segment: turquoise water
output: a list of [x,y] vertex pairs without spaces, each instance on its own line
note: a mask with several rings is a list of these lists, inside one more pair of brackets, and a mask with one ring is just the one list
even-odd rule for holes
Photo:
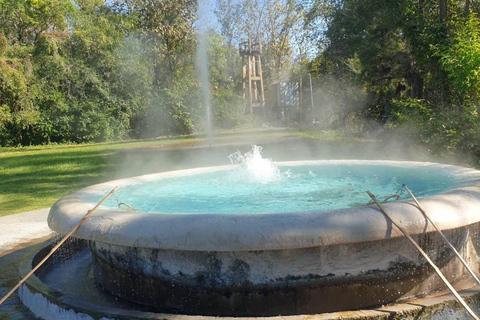
[[467,182],[465,177],[461,178],[455,175],[455,168],[443,169],[426,166],[409,168],[381,165],[366,165],[336,164],[334,165],[312,165],[285,167],[274,167],[268,176],[264,176],[265,170],[260,170],[260,175],[243,166],[227,171],[198,174],[186,177],[164,179],[139,185],[124,186],[117,191],[116,196],[106,202],[107,207],[116,208],[119,202],[126,202],[137,211],[149,213],[264,213],[338,209],[365,205],[371,200],[365,190],[370,190],[380,201],[393,194],[399,194],[402,199],[409,199],[401,184],[406,184],[417,197],[433,195],[463,185]]

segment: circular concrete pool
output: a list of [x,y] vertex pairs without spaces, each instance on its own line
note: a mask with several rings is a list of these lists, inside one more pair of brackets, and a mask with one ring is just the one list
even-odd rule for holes
[[[62,234],[67,233],[91,207],[115,186],[119,186],[118,201],[127,202],[141,211],[131,211],[115,208],[116,202],[111,202],[84,223],[74,236],[88,241],[93,255],[96,282],[105,290],[118,297],[148,306],[159,311],[192,314],[244,316],[309,314],[362,308],[379,305],[408,297],[425,294],[441,287],[442,283],[415,249],[375,206],[368,205],[367,188],[381,197],[398,190],[404,182],[419,196],[422,205],[455,246],[472,264],[474,270],[478,270],[477,239],[479,235],[480,171],[432,163],[382,161],[300,161],[276,164],[280,177],[264,184],[264,175],[258,188],[245,187],[238,197],[253,200],[253,208],[236,203],[235,189],[228,177],[238,167],[226,166],[175,171],[114,181],[85,188],[59,200],[51,209],[48,222],[52,229]],[[383,205],[399,221],[451,280],[460,279],[464,272],[461,265],[415,206],[405,198]],[[196,186],[189,179],[204,181],[213,178],[215,188],[224,187],[235,192],[228,196],[212,194],[205,185]],[[315,180],[305,190],[305,182],[298,183],[298,189],[287,189],[297,182],[288,179],[303,175],[315,179],[323,175],[331,178],[325,185]],[[148,190],[146,197],[136,202],[130,196],[140,189]],[[328,201],[314,196],[316,186],[322,196],[335,189]],[[287,192],[268,188],[286,182]],[[266,195],[276,196],[281,202],[268,200]],[[167,188],[155,192],[154,184]],[[159,207],[152,206],[152,202],[159,202]],[[224,210],[230,203],[233,210]],[[353,182],[348,176],[359,178]],[[342,178],[346,184],[337,184]],[[165,195],[169,189],[173,195]],[[298,198],[302,204],[294,204]]]

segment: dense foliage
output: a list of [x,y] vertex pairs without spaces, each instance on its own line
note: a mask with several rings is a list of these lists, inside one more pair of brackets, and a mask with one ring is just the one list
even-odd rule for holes
[[[118,2],[95,0],[0,0],[0,145],[9,146],[37,144],[115,140],[127,137],[140,138],[174,134],[187,134],[203,128],[205,107],[201,105],[195,63],[197,37],[194,28],[197,3],[193,0],[138,1],[132,0]],[[219,35],[212,35],[210,55],[219,62],[212,66],[213,84],[213,109],[217,127],[230,127],[237,124],[243,105],[237,83],[226,75],[226,59],[236,59]]]
[[[435,152],[447,150],[480,153],[480,98],[480,3],[473,0],[278,0],[215,0],[214,5],[215,20],[208,30],[213,122],[216,128],[230,128],[244,122],[241,79],[242,67],[237,45],[249,37],[257,37],[263,45],[262,65],[265,85],[286,80],[303,80],[303,108],[296,120],[325,129],[334,128],[364,134],[383,132],[405,133]],[[175,134],[186,134],[202,130],[205,122],[205,108],[195,66],[197,42],[196,28],[198,3],[194,0],[136,0],[114,1],[90,0],[0,0],[0,145],[20,145],[114,140],[126,137],[143,138]],[[313,92],[310,92],[309,73],[312,77]]]
[[[346,0],[340,1],[316,0],[309,11],[307,24],[313,25],[320,19],[327,27],[322,31],[314,34],[317,44],[326,49],[308,64],[310,71],[314,73],[319,83],[327,75],[348,87],[360,88],[366,98],[362,107],[358,108],[358,103],[348,104],[347,116],[361,115],[364,123],[380,123],[384,129],[395,128],[397,133],[403,132],[411,136],[412,141],[421,142],[433,152],[458,151],[473,152],[480,155],[480,129],[478,92],[480,88],[480,21],[478,17],[480,3],[475,1],[417,0],[388,1],[382,0]],[[353,99],[356,91],[341,89],[339,94]]]

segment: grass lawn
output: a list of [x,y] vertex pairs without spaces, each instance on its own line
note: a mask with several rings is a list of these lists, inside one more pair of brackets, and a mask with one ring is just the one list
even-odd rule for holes
[[[136,141],[106,144],[76,145],[12,148],[0,148],[0,216],[48,207],[61,197],[86,186],[118,178],[182,167],[181,160],[182,154],[171,153],[168,163],[157,152],[167,150],[179,150],[207,144],[204,137],[198,136],[188,136],[175,138],[166,138],[147,141]],[[272,138],[286,136],[301,135],[297,132],[281,131],[258,131],[249,133],[243,132],[231,132],[220,135],[215,138],[215,143],[227,143],[237,141],[247,141],[249,136]]]

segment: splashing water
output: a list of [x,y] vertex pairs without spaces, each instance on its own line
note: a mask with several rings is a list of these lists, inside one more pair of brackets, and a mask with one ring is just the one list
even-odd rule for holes
[[281,181],[282,175],[279,169],[271,159],[263,158],[261,154],[262,147],[255,145],[252,146],[252,150],[244,154],[237,150],[228,157],[232,165],[239,165],[239,169],[232,173],[233,176],[233,180],[241,180],[253,183],[267,184],[273,182]]
[[[125,185],[116,194],[121,201],[129,204],[138,211],[154,213],[230,213],[273,213],[339,209],[366,205],[370,199],[364,191],[369,190],[381,200],[395,194],[399,194],[401,200],[409,197],[402,192],[402,183],[406,183],[417,197],[433,195],[462,185],[470,181],[468,176],[459,174],[458,169],[426,166],[407,166],[396,164],[328,163],[310,163],[298,165],[279,165],[261,155],[262,148],[254,145],[251,151],[244,154],[238,151],[228,156],[233,167],[211,172],[200,172],[195,174],[154,180],[140,184]],[[105,203],[105,207],[118,208],[118,204],[112,198]]]

